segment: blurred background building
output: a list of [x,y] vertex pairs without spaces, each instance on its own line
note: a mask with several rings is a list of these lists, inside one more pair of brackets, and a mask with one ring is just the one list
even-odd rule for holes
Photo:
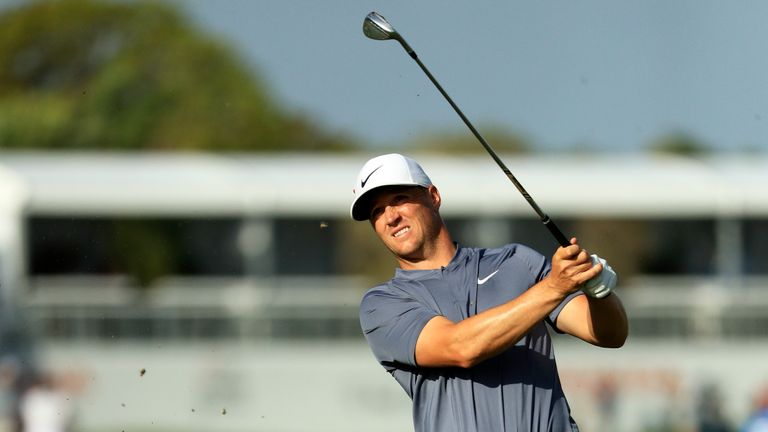
[[[356,306],[367,288],[392,276],[394,263],[366,223],[353,223],[348,214],[353,179],[363,162],[373,155],[397,150],[420,160],[444,196],[443,214],[460,244],[493,247],[509,242],[521,242],[546,253],[557,246],[518,193],[470,135],[459,129],[420,127],[411,139],[393,144],[377,144],[288,107],[232,47],[197,27],[209,3],[71,1],[65,2],[7,2],[0,14],[0,173],[0,382],[3,431],[30,412],[72,431],[386,431],[411,429],[410,403],[399,387],[375,362],[359,330]],[[697,137],[699,130],[662,129],[640,149],[616,151],[582,142],[563,148],[545,147],[517,129],[494,120],[481,129],[522,183],[565,232],[608,259],[620,276],[619,291],[630,316],[630,339],[621,350],[602,350],[556,335],[559,369],[577,421],[589,431],[733,431],[760,407],[768,376],[768,159],[763,140],[727,152]],[[372,112],[370,87],[355,90],[346,74],[370,77],[369,87],[386,86],[368,67],[331,59],[321,64],[370,103],[341,92],[336,102]],[[370,3],[352,9],[334,5],[340,16],[355,14],[355,39]],[[411,117],[428,108],[410,106],[411,94],[396,109]],[[300,77],[322,87],[324,79],[304,69]],[[393,7],[411,19],[424,11]],[[250,42],[259,46],[280,41],[262,37]],[[702,6],[690,4],[688,9],[702,20]],[[395,69],[409,71],[406,55]],[[292,11],[273,5],[259,11]]]
[[[35,352],[34,363],[84,381],[79,420],[86,430],[108,427],[121,407],[120,397],[150,404],[139,412],[126,409],[125,424],[153,423],[157,428],[190,427],[213,402],[228,408],[226,428],[248,430],[260,422],[265,430],[310,430],[319,421],[331,430],[355,429],[361,421],[371,421],[382,430],[408,423],[407,401],[374,362],[360,333],[356,307],[364,290],[392,274],[392,260],[380,247],[368,224],[349,221],[349,174],[357,171],[364,155],[262,155],[35,153],[3,153],[9,233],[0,255],[5,266],[4,300],[11,312],[12,346]],[[587,247],[609,256],[622,278],[619,291],[627,306],[632,331],[628,344],[619,351],[599,350],[559,337],[557,351],[576,414],[586,426],[611,419],[622,430],[642,430],[657,421],[661,430],[689,427],[696,418],[697,391],[722,393],[723,415],[733,424],[748,414],[749,402],[767,368],[762,359],[768,352],[767,248],[764,243],[768,196],[760,186],[768,181],[768,160],[733,158],[698,160],[677,157],[565,158],[509,156],[506,160],[564,231],[582,238]],[[549,251],[555,243],[489,158],[423,155],[420,159],[445,196],[444,215],[460,243],[493,246],[515,241]],[[290,415],[297,400],[303,400],[320,419],[311,422]],[[395,413],[378,408],[380,397],[400,409]],[[670,418],[648,417],[648,410],[668,409]],[[585,194],[574,197],[572,185],[584,185]],[[601,184],[600,193],[590,193],[589,184]],[[567,172],[567,185],[554,180]]]

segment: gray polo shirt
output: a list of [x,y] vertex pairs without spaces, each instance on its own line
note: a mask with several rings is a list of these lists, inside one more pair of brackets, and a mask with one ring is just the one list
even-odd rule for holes
[[[438,314],[457,322],[515,298],[546,276],[550,270],[550,263],[545,257],[527,247],[517,244],[512,244],[496,249],[459,248],[449,265],[437,270],[397,271],[394,278],[369,290],[362,299],[360,310],[361,326],[375,357],[403,388],[413,401],[413,418],[416,432],[578,431],[562,389],[557,370],[552,343],[544,322],[537,323],[521,340],[504,352],[471,368],[422,368],[415,364],[415,347],[418,336],[428,321]],[[576,295],[569,297],[544,320],[553,326],[562,307]]]

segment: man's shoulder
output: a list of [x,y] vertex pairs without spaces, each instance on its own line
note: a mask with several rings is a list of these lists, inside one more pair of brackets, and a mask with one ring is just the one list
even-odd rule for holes
[[376,284],[365,292],[362,299],[363,302],[370,298],[379,297],[401,297],[407,294],[407,287],[412,281],[397,279],[399,278],[393,278],[389,280],[382,282]]
[[543,255],[529,246],[519,243],[509,243],[507,244],[493,248],[478,248],[476,250],[480,257],[486,259],[495,257],[508,258],[514,257],[524,259],[543,257]]

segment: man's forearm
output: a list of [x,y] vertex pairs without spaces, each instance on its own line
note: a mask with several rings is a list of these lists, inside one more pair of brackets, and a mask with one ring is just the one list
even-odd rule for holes
[[542,320],[563,301],[564,296],[556,291],[546,286],[546,282],[540,282],[515,299],[495,307],[455,324],[450,337],[449,342],[460,357],[464,366],[471,366],[500,353],[516,343],[535,325]]

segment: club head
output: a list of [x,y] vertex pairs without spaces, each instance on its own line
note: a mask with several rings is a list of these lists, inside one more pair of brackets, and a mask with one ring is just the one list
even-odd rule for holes
[[386,40],[393,39],[398,41],[408,54],[415,58],[416,54],[403,38],[384,17],[376,12],[371,12],[366,17],[363,24],[363,33],[369,38],[376,40]]
[[363,24],[363,33],[369,38],[376,40],[386,40],[396,38],[397,33],[388,21],[382,16],[376,12],[371,12],[366,17]]

